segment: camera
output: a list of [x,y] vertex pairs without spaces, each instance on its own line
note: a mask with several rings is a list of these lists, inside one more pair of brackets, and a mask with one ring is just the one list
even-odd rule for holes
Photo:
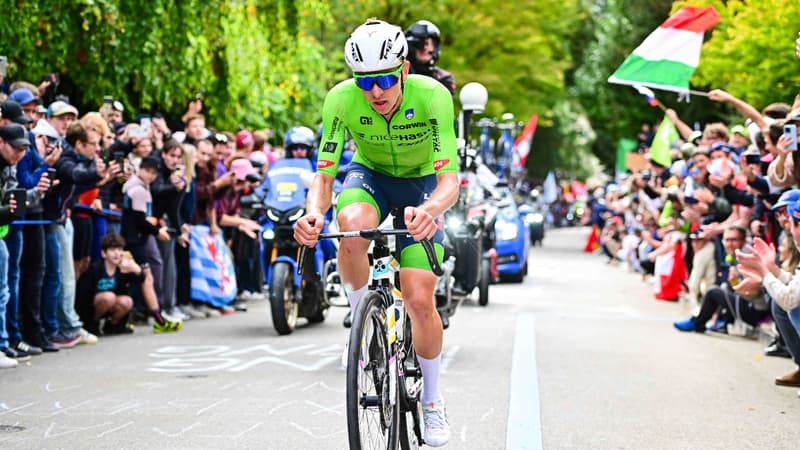
[[652,177],[652,175],[650,171],[648,170],[643,170],[641,173],[642,179],[645,181],[650,181]]
[[760,154],[747,154],[746,156],[745,154],[746,160],[746,164],[750,165],[753,164],[760,164],[761,162],[761,158]]
[[16,205],[14,212],[14,217],[23,217],[26,213],[26,209],[27,193],[25,189],[13,189],[8,192],[8,199],[9,201],[12,197],[15,201]]

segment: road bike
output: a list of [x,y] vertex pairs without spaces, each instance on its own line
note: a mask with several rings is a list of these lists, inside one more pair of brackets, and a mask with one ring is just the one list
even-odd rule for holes
[[[349,446],[352,450],[371,449],[397,449],[398,443],[403,450],[419,448],[423,444],[422,433],[423,421],[420,397],[423,385],[422,374],[412,340],[410,322],[399,288],[399,265],[397,255],[389,248],[388,237],[409,234],[406,229],[371,229],[367,230],[321,234],[319,239],[351,238],[358,237],[373,241],[372,261],[372,281],[368,291],[360,300],[353,317],[348,344],[346,379],[346,406]],[[303,247],[300,255],[299,272],[308,277],[314,270],[309,257],[314,251],[314,247]],[[434,274],[441,276],[443,272],[436,257],[433,244],[430,240],[423,240],[422,244]]]

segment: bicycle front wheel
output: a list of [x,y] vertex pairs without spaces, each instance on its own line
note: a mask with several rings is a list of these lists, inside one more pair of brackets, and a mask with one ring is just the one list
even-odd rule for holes
[[381,449],[394,450],[398,444],[399,412],[398,391],[396,386],[390,386],[390,377],[396,375],[396,361],[390,361],[391,352],[386,334],[386,313],[384,303],[379,293],[370,291],[360,300],[353,319],[350,334],[347,367],[346,404],[349,444],[351,450],[371,449]]

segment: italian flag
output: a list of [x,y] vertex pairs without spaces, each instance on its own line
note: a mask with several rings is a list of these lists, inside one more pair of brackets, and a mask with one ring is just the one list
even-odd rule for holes
[[612,83],[631,85],[645,85],[657,89],[686,93],[689,89],[689,80],[698,66],[703,42],[704,32],[717,24],[721,20],[716,10],[711,6],[704,8],[684,7],[666,21],[645,39],[622,64],[608,80]]

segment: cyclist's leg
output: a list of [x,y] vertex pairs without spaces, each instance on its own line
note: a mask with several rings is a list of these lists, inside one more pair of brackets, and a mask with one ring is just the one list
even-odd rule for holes
[[[434,294],[437,278],[432,272],[422,245],[416,242],[411,238],[406,236],[398,239],[401,262],[400,279],[401,289],[407,310],[411,319],[413,344],[419,359],[424,378],[422,401],[426,404],[442,402],[438,386],[439,368],[441,356],[443,332],[441,319],[436,309]],[[394,189],[389,202],[402,213],[404,206],[417,206],[424,202],[436,187],[435,175],[404,181],[404,189]],[[433,239],[438,259],[441,264],[444,251],[443,245],[444,233],[440,228]],[[403,214],[399,213],[396,219],[396,226],[405,227]]]
[[[372,171],[357,163],[352,163],[349,167],[337,205],[338,210],[337,219],[340,231],[353,231],[377,227],[387,210],[385,201],[380,191],[376,190]],[[370,242],[359,238],[341,240],[338,255],[338,269],[348,292],[348,298],[352,308],[366,289],[369,278],[369,263],[367,254]]]

